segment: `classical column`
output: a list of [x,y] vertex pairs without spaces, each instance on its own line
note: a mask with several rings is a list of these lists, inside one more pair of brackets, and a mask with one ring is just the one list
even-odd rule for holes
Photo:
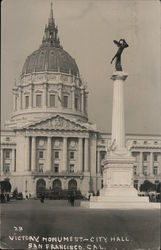
[[32,137],[32,156],[31,161],[32,163],[31,166],[32,164],[31,169],[32,171],[36,171],[36,137]]
[[14,111],[16,111],[16,95],[17,94],[13,93],[13,104],[14,108],[13,106]]
[[81,111],[84,112],[84,90],[82,90],[81,93],[81,100],[82,98],[81,105]]
[[22,90],[20,88],[20,100],[19,105],[20,103],[20,109],[22,109]]
[[45,82],[43,90],[43,107],[45,107],[46,109],[47,103],[47,87]]
[[139,161],[138,168],[139,166],[138,170],[138,174],[139,176],[143,174],[143,152],[140,152]]
[[15,158],[15,149],[13,147],[12,152],[12,166],[11,171],[14,172]]
[[30,93],[30,97],[29,104],[29,108],[32,108],[33,106],[33,86],[31,84]]
[[71,106],[72,110],[75,110],[75,90],[73,86],[71,92],[72,93],[71,96]]
[[128,75],[124,73],[120,72],[119,71],[119,75],[117,72],[116,76],[114,73],[111,79],[114,81],[113,90],[113,103],[112,122],[112,142],[116,142],[115,143],[118,149],[122,148],[123,150],[125,147],[125,132],[124,113],[124,82],[126,79]]
[[16,149],[14,149],[14,172],[16,172]]
[[85,145],[84,150],[85,158],[84,167],[84,171],[87,172],[89,171],[89,139],[87,138],[85,138]]
[[97,151],[97,173],[100,173],[101,166],[100,163],[100,151]]
[[58,92],[58,97],[57,95],[58,99],[58,106],[61,110],[63,104],[62,101],[63,103],[62,96],[62,85],[60,85],[58,89],[58,90],[57,94]]
[[68,165],[67,160],[67,139],[65,136],[63,139],[63,158],[62,171],[65,172],[67,171],[67,163]]
[[85,91],[84,96],[85,100],[84,104],[84,108],[86,115],[88,112],[88,91]]
[[25,160],[25,170],[28,171],[29,171],[29,151],[30,153],[29,146],[30,146],[29,141],[29,137],[26,137],[25,140],[25,157],[26,155]]
[[47,160],[46,171],[51,171],[51,151],[52,141],[52,137],[48,137],[47,142]]
[[152,175],[153,175],[153,152],[150,152],[150,159],[149,168],[150,166],[149,170],[149,174]]
[[79,138],[79,170],[77,170],[81,173],[83,170],[83,139],[81,138]]
[[158,169],[158,175],[160,175],[161,173],[161,153],[158,153],[158,164],[159,162]]
[[3,149],[1,147],[0,153],[1,151],[0,160],[1,158],[0,165],[1,163],[0,168],[0,173],[4,172],[3,171]]

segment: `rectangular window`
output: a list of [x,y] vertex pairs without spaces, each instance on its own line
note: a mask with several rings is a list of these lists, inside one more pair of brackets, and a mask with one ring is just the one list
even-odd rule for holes
[[147,154],[144,153],[143,156],[143,160],[146,161],[147,161]]
[[133,169],[133,174],[136,175],[137,175],[137,166],[134,166]]
[[158,167],[156,165],[153,169],[153,174],[156,175],[158,174]]
[[59,166],[60,165],[56,164],[54,166],[54,171],[55,173],[59,173]]
[[29,96],[25,96],[25,108],[27,109],[29,106]]
[[143,173],[146,177],[147,175],[147,166],[144,166],[143,169]]
[[9,163],[5,163],[4,166],[4,173],[6,173],[10,172],[10,164]]
[[74,152],[72,150],[70,153],[70,160],[74,160]]
[[36,107],[41,107],[41,95],[36,95]]
[[70,173],[74,173],[74,164],[70,164]]
[[50,95],[50,107],[55,107],[55,95]]
[[154,154],[154,161],[157,162],[158,160],[158,155],[156,154]]
[[5,157],[6,159],[10,159],[10,150],[5,150]]
[[63,105],[66,109],[68,106],[68,96],[64,96],[63,99]]
[[75,109],[78,110],[78,99],[79,98],[75,97]]
[[59,151],[55,151],[55,159],[59,159]]
[[41,158],[42,160],[43,156],[43,151],[39,151],[39,158]]
[[42,173],[43,173],[43,164],[39,164],[39,172]]

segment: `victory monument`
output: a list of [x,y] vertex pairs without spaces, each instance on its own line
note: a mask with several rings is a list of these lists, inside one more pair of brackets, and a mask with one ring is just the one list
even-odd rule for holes
[[124,106],[124,85],[127,78],[128,74],[123,71],[121,64],[121,55],[124,49],[128,47],[128,45],[124,39],[120,39],[119,41],[114,40],[114,42],[118,47],[117,53],[116,53],[111,62],[111,64],[115,58],[115,68],[116,70],[111,77],[113,81],[113,100],[112,123],[112,131],[111,144],[108,148],[106,157],[102,164],[104,165],[103,172],[103,188],[100,192],[100,195],[91,197],[88,207],[93,208],[115,208],[113,209],[122,208],[146,208],[157,207],[157,204],[153,203],[149,203],[149,197],[139,197],[136,190],[133,186],[133,166],[134,160],[129,149],[127,149],[125,141],[125,129]]

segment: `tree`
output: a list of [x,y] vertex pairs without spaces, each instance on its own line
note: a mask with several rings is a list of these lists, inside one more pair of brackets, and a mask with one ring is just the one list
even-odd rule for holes
[[146,179],[142,185],[141,183],[140,190],[141,191],[146,192],[155,191],[156,189],[155,183],[154,185],[152,182],[151,182],[147,180]]
[[159,193],[161,193],[161,182],[159,182],[156,188],[158,190],[155,190]]

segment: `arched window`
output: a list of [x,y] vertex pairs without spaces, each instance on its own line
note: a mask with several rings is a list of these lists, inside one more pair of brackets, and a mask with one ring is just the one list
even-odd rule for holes
[[10,180],[5,179],[7,180],[0,181],[0,188],[2,192],[10,192],[12,187],[9,181]]
[[46,183],[44,179],[39,179],[37,182],[37,186],[36,187],[37,193],[41,193],[45,191],[46,187]]
[[68,190],[76,191],[77,189],[77,184],[76,180],[73,179],[69,181],[68,184]]
[[61,190],[62,189],[62,185],[60,180],[58,179],[57,179],[53,181],[53,190],[58,191],[56,190]]

